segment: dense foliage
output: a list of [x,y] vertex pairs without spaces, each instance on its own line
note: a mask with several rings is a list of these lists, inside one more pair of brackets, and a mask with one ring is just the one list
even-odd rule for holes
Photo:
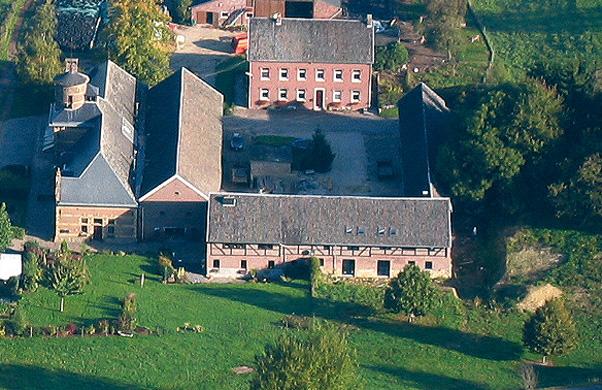
[[402,66],[408,62],[409,58],[409,54],[407,48],[402,43],[394,42],[384,46],[380,46],[375,49],[375,57],[374,68],[377,70],[398,71]]
[[312,136],[312,141],[310,147],[302,152],[298,158],[301,170],[313,170],[320,173],[324,173],[330,171],[333,161],[336,156],[333,152],[330,144],[321,130],[317,129]]
[[0,205],[0,252],[6,249],[11,243],[13,236],[13,231],[12,226],[7,210],[6,206],[3,202]]
[[385,308],[396,313],[402,313],[410,317],[424,316],[435,304],[438,296],[436,288],[433,284],[429,273],[425,271],[421,271],[419,267],[415,265],[407,265],[397,276],[391,280],[385,292],[384,303]]
[[257,373],[252,383],[251,389],[264,390],[270,389],[277,390],[287,390],[302,389],[315,390],[328,389],[332,390],[358,388],[357,375],[358,364],[355,351],[350,347],[346,333],[341,329],[330,324],[312,321],[310,329],[306,331],[293,330],[286,333],[280,337],[275,345],[268,345],[263,353],[256,358]]
[[61,52],[58,44],[55,39],[57,28],[57,22],[55,6],[53,1],[49,0],[45,0],[41,5],[37,7],[32,18],[27,21],[24,43],[20,49],[19,58],[19,72],[21,76],[25,81],[36,84],[49,84],[53,81],[54,77],[62,71],[62,66],[60,58]]
[[156,84],[168,76],[170,72],[169,63],[169,57],[172,41],[172,34],[167,25],[168,20],[154,0],[109,0],[109,17],[110,21],[104,39],[110,58],[132,74],[151,86]]
[[192,0],[168,0],[167,3],[173,20],[178,23],[182,24],[189,23],[191,18],[191,12]]
[[563,302],[557,298],[548,302],[537,310],[533,316],[526,322],[524,330],[524,341],[527,346],[535,352],[543,355],[544,361],[547,356],[557,356],[566,354],[575,348],[577,344],[577,332],[575,324],[570,315]]
[[63,241],[59,249],[56,253],[54,262],[48,267],[48,283],[50,288],[54,290],[57,295],[61,298],[61,311],[63,308],[63,301],[66,296],[80,294],[83,292],[84,287],[90,283],[90,275],[85,260],[75,258],[68,247],[67,243]]
[[461,28],[464,23],[467,9],[467,2],[463,0],[425,0],[428,16],[427,20],[426,33],[427,39],[435,48],[447,51],[450,57],[461,38]]
[[130,292],[124,299],[122,305],[122,310],[118,320],[117,326],[119,331],[126,333],[131,333],[135,331],[137,324],[137,303],[136,294]]

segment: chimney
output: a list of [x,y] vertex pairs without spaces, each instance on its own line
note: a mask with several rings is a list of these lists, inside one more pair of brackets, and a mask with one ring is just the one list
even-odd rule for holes
[[76,58],[66,58],[65,61],[65,72],[68,73],[77,73],[78,71],[78,59]]
[[367,14],[367,18],[366,25],[367,23],[367,28],[373,28],[373,18],[372,14]]

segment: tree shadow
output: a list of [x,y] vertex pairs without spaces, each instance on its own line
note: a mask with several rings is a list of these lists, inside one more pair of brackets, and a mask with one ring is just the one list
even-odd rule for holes
[[35,366],[12,364],[0,365],[0,387],[7,390],[30,389],[83,389],[92,388],[97,390],[124,389],[129,389],[133,390],[142,388],[134,385],[122,383],[108,379],[92,377],[60,370],[52,370]]
[[341,322],[364,329],[382,333],[390,336],[414,341],[422,344],[431,345],[478,358],[492,360],[505,361],[516,360],[520,358],[523,350],[519,344],[494,336],[487,336],[463,332],[445,327],[430,327],[381,319],[365,319],[368,314],[361,305],[334,302],[306,297],[292,297],[288,295],[270,292],[258,289],[237,289],[217,287],[197,289],[201,293],[231,300],[287,315],[293,314],[308,316],[314,316],[329,320]]
[[588,367],[560,366],[547,366],[535,365],[534,367],[539,379],[539,387],[564,386],[576,386],[588,384],[590,385],[602,383],[602,366]]
[[399,367],[391,366],[364,366],[368,369],[394,377],[398,380],[408,384],[410,383],[421,388],[430,389],[477,389],[485,389],[489,387],[474,382],[430,373],[426,372],[412,371]]

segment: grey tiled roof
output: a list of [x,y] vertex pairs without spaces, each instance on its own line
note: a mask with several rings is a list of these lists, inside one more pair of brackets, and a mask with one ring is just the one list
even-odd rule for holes
[[136,98],[136,87],[137,83],[136,78],[114,63],[108,60],[97,67],[95,74],[92,77],[92,85],[98,87],[99,95],[106,99],[120,115],[127,119],[132,124],[135,116]]
[[73,110],[57,109],[56,106],[52,105],[49,125],[59,127],[75,127],[97,118],[101,114],[95,102],[85,102],[80,108]]
[[146,133],[147,137],[145,151],[146,163],[144,171],[141,192],[142,197],[174,175],[178,175],[204,194],[217,191],[221,189],[222,129],[223,96],[202,80],[186,69],[184,67],[149,91],[146,122]]
[[[400,246],[433,248],[446,248],[451,246],[450,220],[451,216],[451,204],[449,198],[387,198],[302,196],[244,194],[222,194],[210,195],[207,242],[228,243],[241,243],[339,245]],[[225,197],[234,200],[234,205],[228,206]],[[358,235],[358,228],[363,229],[364,233]],[[395,234],[391,234],[391,228],[395,229]],[[346,232],[349,227],[351,233]]]
[[421,83],[402,97],[398,103],[401,146],[402,174],[402,195],[413,197],[432,196],[432,185],[429,156],[429,138],[439,131],[441,127],[446,125],[446,115],[449,111],[444,100],[425,84]]
[[372,28],[368,28],[364,22],[353,20],[333,20],[301,19],[283,18],[280,25],[270,18],[251,18],[249,25],[249,44],[248,57],[249,61],[330,63],[337,64],[372,64],[374,53],[374,33]]

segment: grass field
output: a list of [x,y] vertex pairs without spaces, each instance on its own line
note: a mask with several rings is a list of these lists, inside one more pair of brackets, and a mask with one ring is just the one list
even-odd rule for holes
[[475,10],[480,16],[492,39],[497,58],[510,72],[510,77],[519,78],[534,64],[541,61],[562,63],[568,60],[578,59],[599,64],[602,57],[602,0],[560,0],[552,1],[530,0],[473,0]]
[[[67,297],[64,313],[58,312],[58,297],[45,288],[24,297],[20,304],[28,320],[38,326],[69,323],[88,324],[118,315],[120,301],[129,291],[138,294],[140,323],[152,329],[164,329],[164,335],[138,336],[132,339],[119,337],[74,337],[58,339],[39,337],[0,341],[0,388],[152,388],[182,388],[235,389],[248,387],[249,376],[235,376],[230,369],[240,365],[252,365],[254,356],[282,331],[277,322],[286,314],[313,315],[358,326],[351,334],[352,345],[358,350],[362,382],[369,389],[399,388],[410,389],[465,389],[480,388],[513,389],[521,385],[516,369],[523,358],[532,359],[538,358],[523,351],[520,342],[520,330],[524,315],[516,313],[506,314],[468,307],[459,302],[439,309],[438,318],[427,318],[420,324],[408,324],[383,315],[373,317],[351,316],[359,312],[354,305],[310,300],[306,283],[297,281],[285,284],[208,285],[163,285],[151,274],[153,266],[146,257],[95,255],[88,259],[93,281],[83,295]],[[588,339],[585,346],[568,357],[556,360],[556,367],[539,370],[544,385],[587,382],[589,378],[602,376],[601,339]],[[186,322],[201,325],[207,330],[200,334],[178,334],[174,330]],[[143,289],[138,286],[140,272],[146,272],[147,281]]]
[[10,43],[18,17],[18,13],[26,2],[26,0],[0,0],[0,61],[5,61],[9,60],[9,49]]

